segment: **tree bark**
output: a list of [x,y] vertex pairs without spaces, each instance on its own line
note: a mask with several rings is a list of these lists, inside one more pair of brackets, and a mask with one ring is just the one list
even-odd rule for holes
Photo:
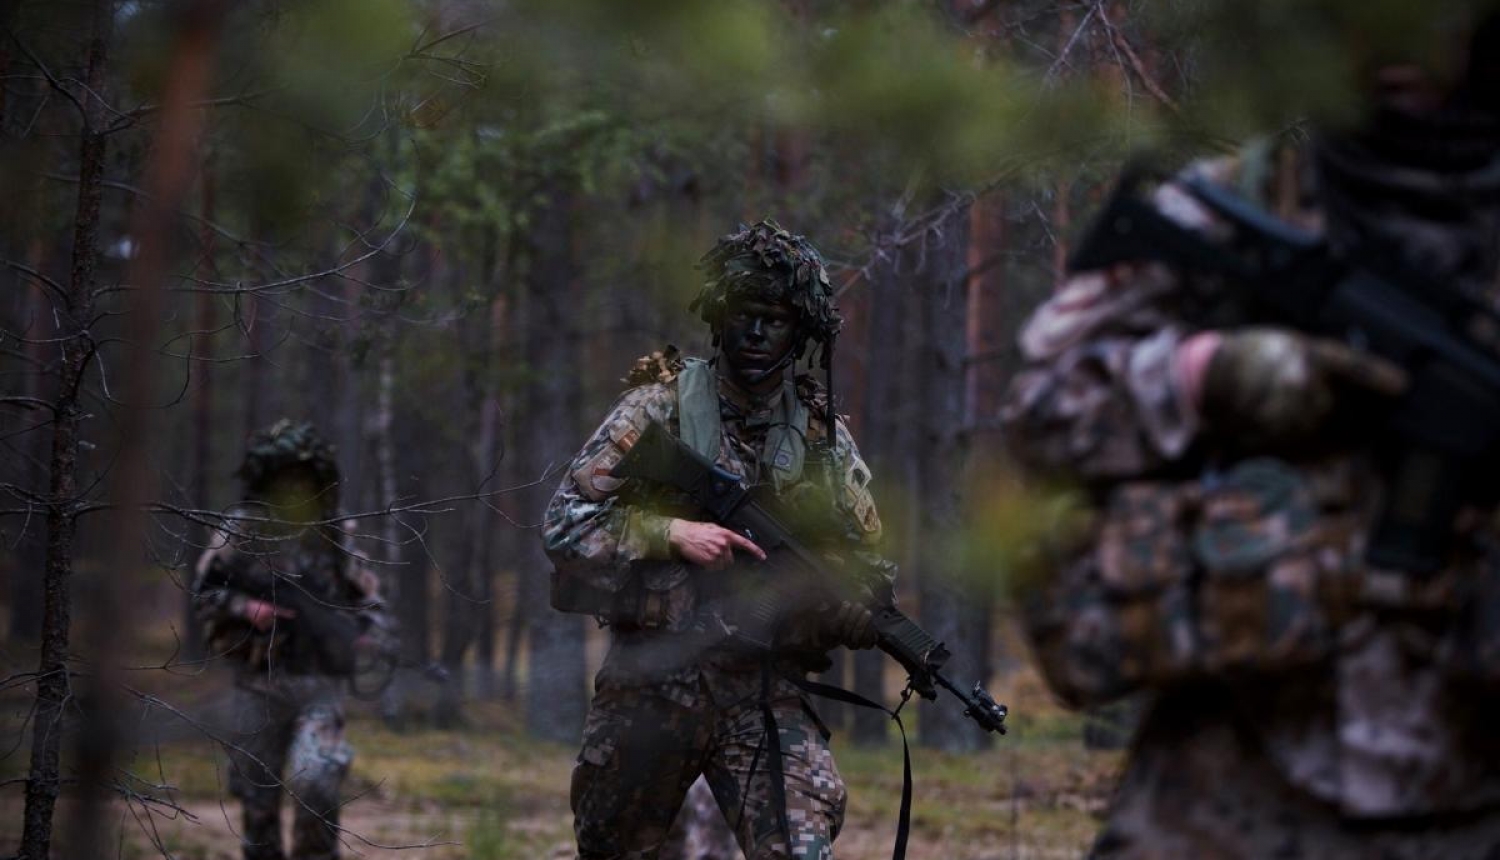
[[[33,648],[41,638],[42,614],[37,611],[44,601],[43,584],[47,545],[45,510],[40,505],[33,505],[36,516],[28,516],[18,537],[17,562],[11,581],[11,604],[8,637],[14,646]],[[27,332],[26,354],[34,371],[27,374],[27,395],[39,401],[57,395],[45,385],[48,347],[45,342],[51,328],[43,323],[52,317],[51,306],[43,287],[37,284],[17,282],[26,297],[18,330]],[[41,425],[28,430],[23,444],[28,455],[16,476],[24,485],[40,487],[49,480],[50,439],[40,416],[27,421]],[[32,251],[30,265],[40,271],[42,256],[39,241]]]
[[[869,277],[869,321],[867,335],[866,392],[859,445],[874,477],[872,484],[879,508],[887,518],[904,506],[898,434],[902,399],[900,366],[905,345],[903,321],[907,311],[906,291],[901,279],[902,249],[892,246],[872,266]],[[857,652],[854,658],[854,691],[875,701],[885,701],[883,677],[888,658],[884,654],[874,650]],[[875,710],[863,708],[854,710],[852,732],[854,743],[861,745],[878,745],[886,740],[889,718]],[[887,236],[876,239],[878,244],[889,245]],[[886,542],[889,547],[894,536],[887,533]]]
[[126,352],[123,378],[124,405],[115,415],[120,451],[108,481],[112,538],[108,556],[121,568],[119,574],[101,577],[84,592],[84,658],[93,662],[93,671],[84,676],[78,692],[80,719],[76,748],[76,773],[80,797],[71,819],[71,857],[92,860],[107,853],[101,825],[114,789],[118,753],[125,740],[119,715],[125,707],[117,658],[126,644],[127,631],[134,630],[131,596],[126,588],[148,554],[142,550],[150,532],[145,504],[155,496],[156,475],[147,453],[157,411],[153,406],[159,369],[157,341],[165,304],[165,286],[174,256],[172,224],[194,176],[203,112],[194,107],[208,92],[225,0],[207,0],[179,10],[153,148],[144,172],[145,195],[132,212],[129,230],[139,249],[128,265],[126,282],[133,286],[128,338],[135,346]]
[[[477,696],[486,699],[494,695],[496,612],[495,590],[496,568],[496,528],[508,530],[510,526],[499,518],[489,505],[475,505],[477,524],[473,534],[476,544],[473,559],[475,570],[474,581],[478,585],[475,636],[476,640]],[[501,403],[502,395],[497,357],[506,321],[507,302],[503,294],[492,298],[486,321],[482,387],[483,391],[477,459],[481,466],[481,473],[489,482],[483,487],[486,492],[505,486],[504,452],[505,417]]]
[[[215,314],[213,293],[205,291],[195,296],[195,315],[194,356],[201,360],[191,368],[198,375],[199,383],[194,400],[193,469],[192,505],[207,510],[215,509],[211,502],[213,483],[211,479],[214,400],[214,366],[211,360]],[[199,278],[206,280],[214,275],[215,233],[209,225],[215,217],[215,183],[210,161],[205,157],[202,162],[200,210],[203,221],[199,235]],[[189,661],[204,657],[203,645],[195,629],[197,625],[193,595],[185,586],[182,598],[183,651]],[[210,530],[205,524],[193,528],[190,546],[203,547],[207,545]],[[190,580],[190,574],[184,577],[184,585]]]
[[80,426],[85,415],[80,399],[82,381],[94,350],[89,330],[94,312],[95,276],[98,258],[101,193],[107,139],[103,132],[105,78],[112,27],[112,2],[97,0],[93,15],[93,30],[85,47],[85,86],[78,89],[85,108],[80,136],[78,193],[74,227],[72,263],[66,297],[57,310],[62,354],[58,392],[53,404],[54,426],[51,452],[46,562],[43,581],[44,607],[33,732],[18,860],[47,860],[50,855],[53,818],[60,785],[59,761],[63,718],[72,690],[67,663],[72,612],[71,581],[79,499],[77,478]]
[[[576,274],[572,261],[572,194],[555,187],[549,189],[528,240],[526,331],[527,356],[535,371],[524,419],[527,439],[526,460],[534,469],[568,462],[578,441],[578,404],[583,386],[574,368],[578,346],[574,322],[573,285]],[[583,617],[553,611],[546,600],[550,567],[538,536],[528,541],[518,559],[526,585],[524,592],[529,632],[528,678],[525,713],[528,732],[536,737],[563,742],[577,742],[587,705]],[[525,492],[526,520],[538,522],[554,488],[553,479]]]
[[[444,614],[440,660],[448,674],[441,690],[434,720],[441,728],[463,724],[462,706],[466,691],[464,660],[477,635],[481,614],[488,606],[483,602],[481,581],[487,579],[488,551],[491,536],[484,507],[474,503],[460,518],[464,530],[449,540],[457,549],[445,583]],[[485,359],[489,346],[489,320],[487,314],[473,313],[460,322],[459,338],[463,345],[461,385],[456,390],[455,414],[467,414],[466,437],[472,439],[462,480],[477,490],[494,469],[493,453],[497,426],[494,404],[489,395]],[[461,267],[453,268],[455,289],[467,282]]]
[[[982,601],[973,600],[963,582],[960,485],[966,458],[965,416],[965,366],[967,301],[965,293],[968,210],[964,207],[957,209],[928,239],[916,276],[922,335],[919,358],[923,375],[921,393],[921,435],[916,456],[920,478],[918,508],[921,544],[915,548],[919,569],[920,612],[926,629],[954,653],[948,667],[961,685],[979,677],[985,662]],[[924,704],[919,733],[920,744],[953,752],[973,751],[987,745],[988,736],[964,717],[950,698]]]

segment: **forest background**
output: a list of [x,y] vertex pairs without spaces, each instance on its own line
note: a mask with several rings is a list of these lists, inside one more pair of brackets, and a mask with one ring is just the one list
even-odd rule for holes
[[[1048,512],[1009,475],[996,422],[1021,320],[1057,282],[1079,231],[1128,156],[1151,152],[1165,165],[1242,146],[1254,132],[1299,136],[1308,117],[1355,117],[1360,64],[1413,45],[1437,7],[1396,2],[1143,0],[726,0],[712,2],[402,0],[18,2],[0,5],[0,696],[6,745],[0,764],[0,837],[27,856],[232,856],[234,845],[212,729],[228,671],[204,659],[184,589],[195,560],[238,488],[232,477],[248,434],[282,417],[313,421],[336,445],[356,551],[380,574],[403,631],[404,664],[384,693],[355,707],[356,785],[347,843],[368,854],[396,844],[419,856],[567,856],[566,777],[604,637],[588,619],[551,612],[536,523],[566,461],[616,396],[632,360],[670,343],[705,355],[707,333],[685,307],[697,287],[696,258],[736,224],[772,216],[825,251],[847,324],[836,353],[835,394],[872,469],[906,608],[955,650],[958,676],[985,679],[1013,709],[1014,732],[995,749],[945,701],[909,712],[920,755],[915,856],[1074,856],[1086,843],[1117,760],[1083,750],[1082,724],[1051,706],[1010,623],[1004,583]],[[830,708],[855,796],[846,857],[882,855],[900,780],[885,717]],[[891,702],[902,679],[875,654],[836,666],[830,678]]]

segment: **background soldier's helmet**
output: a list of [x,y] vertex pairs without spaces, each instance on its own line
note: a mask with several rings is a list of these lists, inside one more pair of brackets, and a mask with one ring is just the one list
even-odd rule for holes
[[264,491],[276,476],[293,469],[306,470],[324,491],[320,496],[331,506],[336,504],[338,483],[340,478],[334,447],[321,437],[310,423],[282,419],[267,429],[255,433],[251,438],[243,461],[236,473],[252,497]]
[[835,304],[833,290],[820,253],[803,237],[791,233],[769,218],[721,238],[698,264],[706,279],[690,307],[713,329],[714,345],[718,345],[727,306],[734,299],[751,298],[775,303],[786,301],[800,312],[794,344],[794,356],[799,359],[805,354],[810,340],[821,345],[825,364],[843,321]]

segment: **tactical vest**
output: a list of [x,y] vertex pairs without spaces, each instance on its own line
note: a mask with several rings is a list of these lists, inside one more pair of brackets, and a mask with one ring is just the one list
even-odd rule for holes
[[[686,581],[688,572],[682,562],[650,562],[650,570],[642,570],[619,592],[610,592],[554,570],[551,577],[551,604],[560,611],[593,615],[603,624],[640,628],[662,627],[674,608],[672,604],[684,597],[678,587]],[[679,437],[694,451],[712,462],[720,460],[723,430],[717,375],[712,365],[703,359],[686,359],[675,380]],[[789,377],[768,416],[766,437],[761,448],[761,461],[778,493],[802,479],[807,459],[807,436],[811,412],[798,396]]]

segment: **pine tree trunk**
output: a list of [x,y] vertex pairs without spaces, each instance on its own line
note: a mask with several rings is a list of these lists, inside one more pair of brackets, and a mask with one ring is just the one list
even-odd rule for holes
[[[498,250],[492,241],[485,246],[483,271],[494,292],[484,317],[482,352],[479,362],[482,394],[476,455],[485,484],[482,491],[489,492],[508,486],[505,432],[499,358],[506,328],[508,303],[499,286],[501,268],[496,258]],[[497,530],[501,535],[509,532],[509,525],[491,508],[499,506],[493,501],[475,505],[476,524],[472,536],[475,543],[473,561],[477,604],[475,608],[475,697],[486,701],[495,695],[496,575]]]
[[[891,246],[886,257],[873,263],[869,283],[869,322],[867,336],[866,390],[860,449],[873,474],[872,489],[887,520],[901,507],[903,488],[898,435],[902,398],[900,369],[905,343],[903,321],[907,312],[907,297],[901,277],[902,250]],[[888,658],[883,653],[874,650],[857,652],[854,658],[855,691],[875,701],[885,701],[883,677]],[[883,743],[887,736],[889,718],[875,710],[861,708],[854,711],[852,733],[855,744],[872,745]],[[895,535],[886,534],[887,553]]]
[[[576,372],[578,343],[576,335],[571,237],[571,195],[553,188],[531,231],[527,276],[526,341],[528,358],[536,372],[523,418],[528,443],[524,449],[527,463],[537,470],[549,464],[566,464],[578,443],[578,402],[583,388]],[[518,559],[526,585],[524,592],[529,632],[528,678],[525,713],[528,732],[535,737],[564,742],[576,742],[581,733],[586,706],[585,618],[553,611],[548,603],[550,563],[543,552],[539,536],[527,541]],[[526,520],[538,522],[556,484],[550,479],[524,494]]]
[[[965,291],[968,214],[966,206],[941,223],[939,232],[930,236],[915,277],[923,339],[919,356],[924,377],[920,395],[921,432],[917,457],[920,478],[918,508],[920,543],[916,548],[921,617],[927,630],[954,653],[948,667],[961,685],[978,677],[985,663],[983,602],[972,600],[964,586],[960,552],[962,511],[959,490],[965,462],[965,370],[967,301]],[[949,697],[924,705],[919,732],[920,744],[953,752],[973,751],[987,744],[987,736],[965,718]]]
[[94,12],[93,31],[86,45],[85,85],[78,94],[85,104],[84,123],[80,135],[78,196],[74,227],[72,263],[66,298],[56,311],[62,327],[59,335],[62,355],[54,415],[47,522],[47,551],[43,582],[44,603],[33,732],[18,860],[49,860],[53,819],[60,786],[60,750],[71,687],[67,664],[72,610],[71,582],[79,500],[78,473],[79,433],[85,410],[80,401],[82,381],[93,351],[88,332],[94,313],[95,276],[98,256],[101,192],[107,139],[101,130],[104,111],[105,72],[111,38],[112,2],[98,0]]
[[80,603],[84,634],[80,653],[94,664],[75,687],[80,716],[75,755],[79,799],[70,820],[71,856],[94,859],[108,853],[102,826],[114,791],[120,749],[126,741],[119,714],[127,707],[117,655],[126,650],[128,633],[136,629],[129,584],[147,561],[143,549],[151,533],[145,505],[155,497],[157,474],[147,453],[159,410],[152,408],[159,371],[158,335],[166,306],[166,283],[173,264],[173,224],[194,178],[203,112],[194,107],[208,92],[224,3],[210,0],[179,10],[160,102],[161,108],[151,154],[144,171],[144,199],[132,209],[128,234],[138,242],[138,251],[128,264],[125,282],[133,286],[123,373],[114,370],[124,400],[113,416],[121,450],[108,477],[111,535],[106,557],[113,560],[119,571],[91,582]]
[[[195,316],[194,355],[201,359],[192,366],[198,377],[198,386],[194,397],[192,491],[191,505],[211,511],[211,482],[214,399],[214,365],[210,359],[215,316],[213,294],[206,291],[195,296]],[[215,214],[215,184],[210,162],[206,157],[202,163],[200,210],[203,221],[199,236],[199,278],[206,280],[214,275],[214,251],[216,234],[210,226]],[[203,658],[204,648],[197,631],[193,594],[185,587],[182,599],[183,650],[188,660]],[[204,547],[208,542],[209,528],[200,524],[193,531],[189,546]]]
[[[32,507],[37,516],[28,516],[18,537],[17,562],[11,581],[11,601],[8,638],[16,648],[33,648],[40,639],[42,615],[38,610],[44,599],[43,585],[47,546],[45,512],[40,505]],[[30,365],[38,370],[27,375],[27,395],[39,401],[54,395],[45,383],[48,377],[39,369],[46,366],[48,351],[45,339],[49,330],[46,321],[53,319],[50,302],[42,286],[31,283],[23,285],[27,297],[19,330],[33,332],[25,347]],[[18,478],[24,477],[23,485],[39,487],[49,480],[48,467],[51,441],[44,426],[29,430],[21,443],[28,455]],[[33,268],[41,271],[42,254],[39,241],[33,248],[30,262]]]

